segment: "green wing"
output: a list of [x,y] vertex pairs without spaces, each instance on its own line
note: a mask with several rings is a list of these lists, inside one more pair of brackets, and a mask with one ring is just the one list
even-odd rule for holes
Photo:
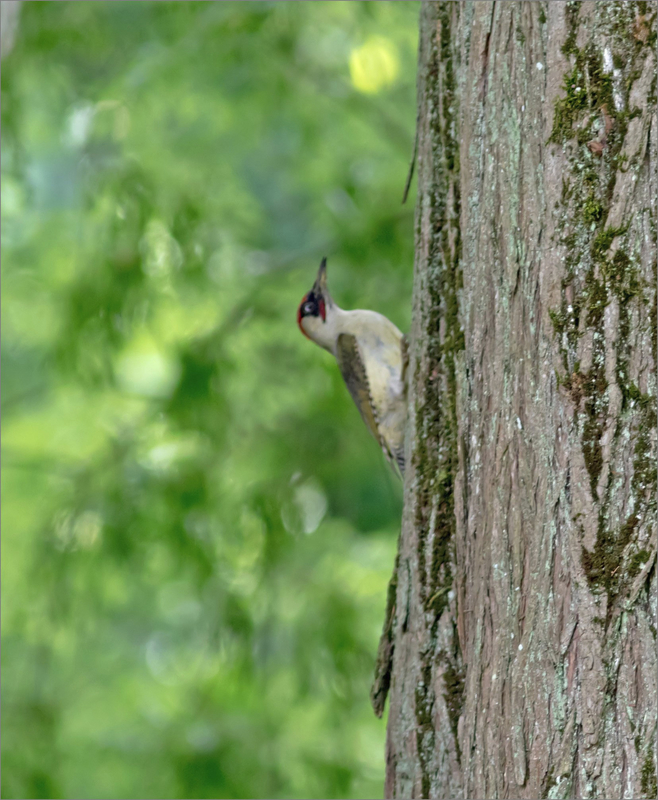
[[393,463],[397,463],[387,444],[380,435],[376,411],[373,405],[368,381],[364,365],[358,347],[356,339],[352,334],[342,333],[337,338],[336,356],[342,376],[353,399],[365,423],[383,450],[387,458]]

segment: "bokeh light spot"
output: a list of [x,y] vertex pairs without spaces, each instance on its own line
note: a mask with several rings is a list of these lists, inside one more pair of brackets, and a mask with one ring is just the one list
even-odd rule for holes
[[352,83],[357,90],[367,94],[376,94],[394,82],[399,72],[399,60],[397,50],[394,43],[385,37],[377,36],[372,36],[361,46],[352,50],[349,60],[350,75]]

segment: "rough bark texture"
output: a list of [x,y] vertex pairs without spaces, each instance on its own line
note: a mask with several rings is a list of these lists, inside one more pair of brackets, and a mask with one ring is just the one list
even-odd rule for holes
[[656,192],[656,3],[606,2],[439,2],[422,6],[419,72],[419,128],[414,317],[410,348],[409,422],[404,516],[393,604],[382,653],[392,655],[385,794],[390,797],[483,798],[656,798]]

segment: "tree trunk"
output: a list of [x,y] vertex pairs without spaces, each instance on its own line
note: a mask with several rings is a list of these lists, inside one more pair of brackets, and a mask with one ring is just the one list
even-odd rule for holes
[[428,2],[422,6],[419,68],[418,195],[413,329],[410,336],[409,409],[405,503],[398,565],[373,696],[380,711],[390,679],[386,797],[479,798],[656,798],[657,655],[656,651],[656,194],[651,191],[657,156],[656,83],[656,3],[606,2]]

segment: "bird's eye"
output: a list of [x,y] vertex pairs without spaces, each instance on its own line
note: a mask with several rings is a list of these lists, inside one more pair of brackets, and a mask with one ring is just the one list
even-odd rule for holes
[[305,314],[309,314],[313,313],[314,309],[314,305],[309,302],[305,304],[304,308],[304,312]]

